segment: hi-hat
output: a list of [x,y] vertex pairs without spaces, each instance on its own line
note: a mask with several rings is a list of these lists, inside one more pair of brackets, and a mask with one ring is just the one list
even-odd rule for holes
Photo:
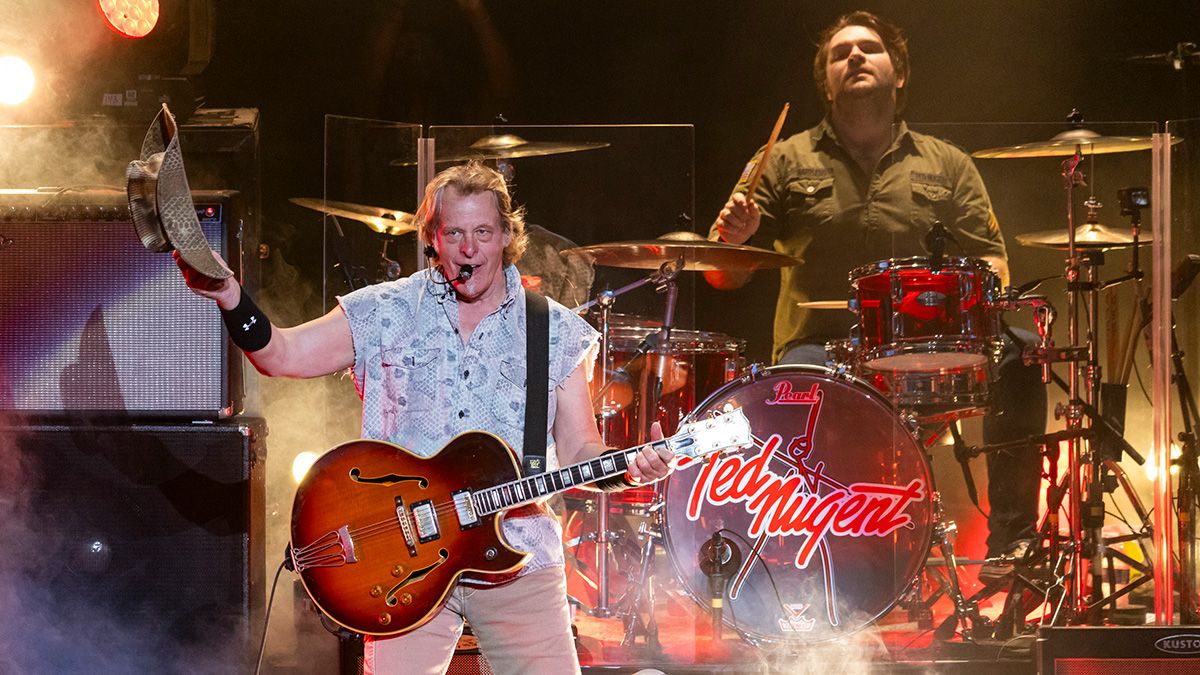
[[375,231],[383,234],[396,235],[417,230],[414,215],[406,212],[345,202],[326,200],[318,198],[291,198],[289,201],[300,206],[326,214],[365,223]]
[[[1075,228],[1075,247],[1082,249],[1100,250],[1132,246],[1133,242],[1132,232],[1110,228],[1098,223],[1085,223]],[[1068,232],[1056,229],[1017,235],[1016,240],[1023,246],[1059,249],[1068,249]],[[1138,243],[1148,243],[1154,240],[1150,232],[1144,230],[1139,233]]]
[[[1082,154],[1086,155],[1148,150],[1152,147],[1152,138],[1148,136],[1104,136],[1086,129],[1072,129],[1060,133],[1048,140],[981,150],[971,153],[974,158],[1015,158],[1062,157],[1074,155],[1078,146]],[[1174,145],[1183,139],[1176,137],[1171,139]]]
[[584,255],[597,265],[613,267],[639,269],[657,269],[665,262],[682,261],[684,271],[748,271],[786,267],[799,264],[803,261],[794,257],[756,247],[704,240],[690,241],[666,239],[606,243],[569,249],[563,253]]
[[[436,163],[460,162],[473,160],[482,161],[504,159],[513,159],[585,151],[607,147],[611,144],[604,142],[567,142],[529,141],[514,134],[486,135],[465,148],[451,149],[445,152],[435,152]],[[405,159],[392,160],[391,164],[402,166],[416,164],[415,160]]]

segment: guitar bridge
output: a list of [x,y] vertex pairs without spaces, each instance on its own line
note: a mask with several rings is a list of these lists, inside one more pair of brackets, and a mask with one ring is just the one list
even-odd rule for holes
[[412,558],[417,556],[416,542],[413,530],[413,525],[404,504],[402,497],[397,496],[394,501],[396,515],[409,553]]

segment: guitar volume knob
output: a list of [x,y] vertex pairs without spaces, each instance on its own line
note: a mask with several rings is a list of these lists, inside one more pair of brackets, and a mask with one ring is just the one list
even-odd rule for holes
[[378,619],[380,625],[386,626],[390,624],[392,619],[391,614],[384,612],[379,614]]
[[391,572],[392,576],[397,578],[401,577],[404,573],[404,569],[402,565],[397,565],[393,567]]
[[382,586],[376,585],[372,586],[369,592],[370,596],[377,598],[383,595],[383,591]]
[[413,600],[413,596],[409,593],[403,593],[400,598],[401,604],[406,606],[411,604]]

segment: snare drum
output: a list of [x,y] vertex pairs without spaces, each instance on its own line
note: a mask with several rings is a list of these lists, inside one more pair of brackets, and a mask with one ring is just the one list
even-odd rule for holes
[[972,258],[949,257],[934,271],[927,256],[879,261],[856,269],[849,274],[854,297],[852,307],[858,314],[857,349],[861,365],[877,372],[959,371],[984,366],[997,360],[1001,346],[1000,312],[994,305],[1000,290],[999,278],[985,261]]
[[749,421],[759,447],[681,466],[666,481],[663,535],[669,557],[685,590],[703,607],[711,606],[710,582],[702,571],[702,557],[711,549],[714,532],[733,548],[726,559],[737,561],[725,585],[722,620],[745,638],[758,643],[807,643],[839,638],[874,623],[900,599],[921,570],[929,550],[935,518],[930,471],[924,454],[885,398],[865,383],[815,366],[780,366],[754,372],[726,385],[701,404],[694,416],[698,418],[729,405],[740,406]]

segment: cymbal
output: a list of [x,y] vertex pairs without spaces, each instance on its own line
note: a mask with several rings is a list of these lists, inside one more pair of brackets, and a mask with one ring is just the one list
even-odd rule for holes
[[326,200],[318,198],[290,198],[289,201],[302,207],[337,217],[350,219],[367,224],[373,230],[382,234],[395,235],[416,231],[415,215],[406,212],[345,202]]
[[[1014,158],[1063,157],[1073,155],[1078,145],[1083,155],[1149,150],[1152,145],[1152,138],[1148,136],[1103,136],[1087,129],[1072,129],[1060,133],[1048,140],[981,150],[971,153],[974,158]],[[1176,137],[1171,139],[1174,145],[1183,139]]]
[[[1085,223],[1076,227],[1075,244],[1077,248],[1099,250],[1132,246],[1133,241],[1132,233],[1107,227],[1098,223]],[[1017,235],[1016,239],[1022,246],[1058,249],[1068,249],[1067,231],[1057,229]],[[1152,233],[1142,230],[1139,234],[1139,243],[1148,243],[1153,241]]]
[[817,300],[813,301],[802,301],[795,303],[798,307],[806,309],[821,310],[844,310],[848,308],[848,302],[845,300]]
[[[454,149],[444,152],[435,152],[437,164],[475,160],[482,161],[502,159],[513,159],[585,151],[607,147],[611,144],[604,142],[567,142],[529,141],[514,134],[502,134],[496,135],[484,136],[466,148]],[[415,160],[397,159],[390,164],[402,166],[416,164]]]
[[639,269],[656,269],[666,262],[683,259],[683,271],[705,271],[728,270],[748,271],[786,267],[799,264],[803,261],[794,257],[756,247],[704,240],[688,241],[658,239],[607,243],[569,249],[563,253],[581,254],[591,259],[594,264],[613,267]]

